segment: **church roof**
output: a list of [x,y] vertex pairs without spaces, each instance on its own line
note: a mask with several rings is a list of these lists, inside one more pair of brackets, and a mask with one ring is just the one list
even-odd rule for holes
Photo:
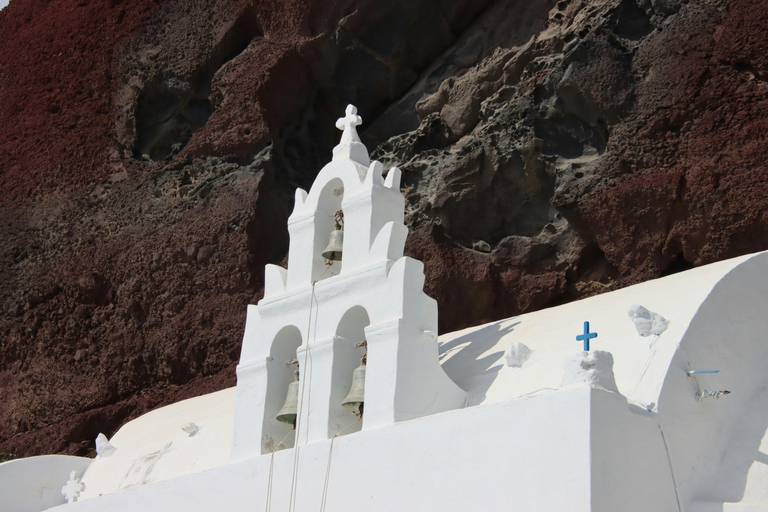
[[[568,356],[581,351],[582,343],[576,340],[585,320],[598,335],[591,340],[591,350],[609,351],[613,356],[613,372],[618,392],[640,408],[654,409],[674,355],[700,306],[721,279],[739,265],[756,256],[750,255],[709,265],[583,300],[442,335],[439,339],[441,365],[446,372],[468,394],[467,407],[473,407],[514,400],[527,400],[562,389],[565,362]],[[117,450],[108,457],[98,457],[84,475],[86,487],[82,500],[226,464],[229,458],[234,410],[235,387],[219,392],[183,401],[151,412],[123,426],[110,441]],[[667,329],[659,335],[641,336],[627,311],[637,303],[667,320]],[[519,366],[506,364],[505,352],[515,343],[524,344],[531,352]],[[182,429],[192,423],[200,429],[192,436]],[[704,369],[717,369],[718,360],[714,357]]]

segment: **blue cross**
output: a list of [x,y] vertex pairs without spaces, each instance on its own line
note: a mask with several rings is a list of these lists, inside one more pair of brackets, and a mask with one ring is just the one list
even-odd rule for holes
[[584,325],[584,333],[576,336],[577,341],[584,341],[584,351],[589,351],[589,340],[593,338],[597,337],[597,333],[589,333],[589,322],[585,320]]

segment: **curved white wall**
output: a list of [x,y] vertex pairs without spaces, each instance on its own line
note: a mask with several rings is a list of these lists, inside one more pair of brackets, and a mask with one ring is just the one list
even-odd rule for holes
[[[680,342],[679,348],[670,364],[659,399],[659,421],[666,439],[681,501],[684,507],[694,501],[741,501],[744,495],[748,471],[754,462],[765,466],[768,457],[760,451],[761,441],[768,426],[768,411],[764,405],[765,389],[768,384],[768,340],[766,334],[766,310],[768,306],[768,254],[761,253],[735,267],[719,281],[701,304]],[[697,401],[695,395],[704,391],[731,391],[719,399],[709,398]],[[720,370],[715,374],[685,375],[690,370]],[[723,471],[723,460],[730,459],[727,471]]]
[[11,512],[39,512],[54,506],[67,503],[61,491],[69,478],[71,470],[77,471],[81,476],[93,460],[88,458],[59,455],[47,455],[13,460],[0,464],[0,510]]

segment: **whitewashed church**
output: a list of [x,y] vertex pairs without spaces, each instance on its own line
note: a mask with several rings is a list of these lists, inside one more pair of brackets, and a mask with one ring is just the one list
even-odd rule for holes
[[126,424],[110,440],[99,436],[96,459],[51,455],[0,463],[0,510],[11,512],[171,511],[380,512],[428,510],[452,511],[749,512],[768,511],[768,339],[768,253],[744,256],[584,300],[437,337],[437,303],[423,292],[423,264],[402,254],[407,234],[398,168],[392,168],[384,178],[382,163],[371,161],[355,130],[361,121],[352,105],[336,125],[343,131],[340,143],[308,193],[299,189],[288,227],[290,238],[288,269],[267,265],[264,299],[248,308],[236,387],[161,408]]

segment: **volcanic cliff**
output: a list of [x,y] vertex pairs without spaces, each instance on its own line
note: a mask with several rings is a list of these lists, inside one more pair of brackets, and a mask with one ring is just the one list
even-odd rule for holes
[[264,263],[285,263],[294,187],[308,188],[340,136],[334,125],[348,103],[356,104],[363,119],[361,134],[375,159],[402,168],[410,234],[406,253],[425,262],[427,293],[439,300],[441,333],[557,304],[768,247],[768,144],[768,12],[762,0],[283,0],[13,0],[0,14],[0,452],[22,456],[45,453],[90,454],[99,431],[110,435],[124,422],[157,406],[233,385],[247,305],[262,297]]

